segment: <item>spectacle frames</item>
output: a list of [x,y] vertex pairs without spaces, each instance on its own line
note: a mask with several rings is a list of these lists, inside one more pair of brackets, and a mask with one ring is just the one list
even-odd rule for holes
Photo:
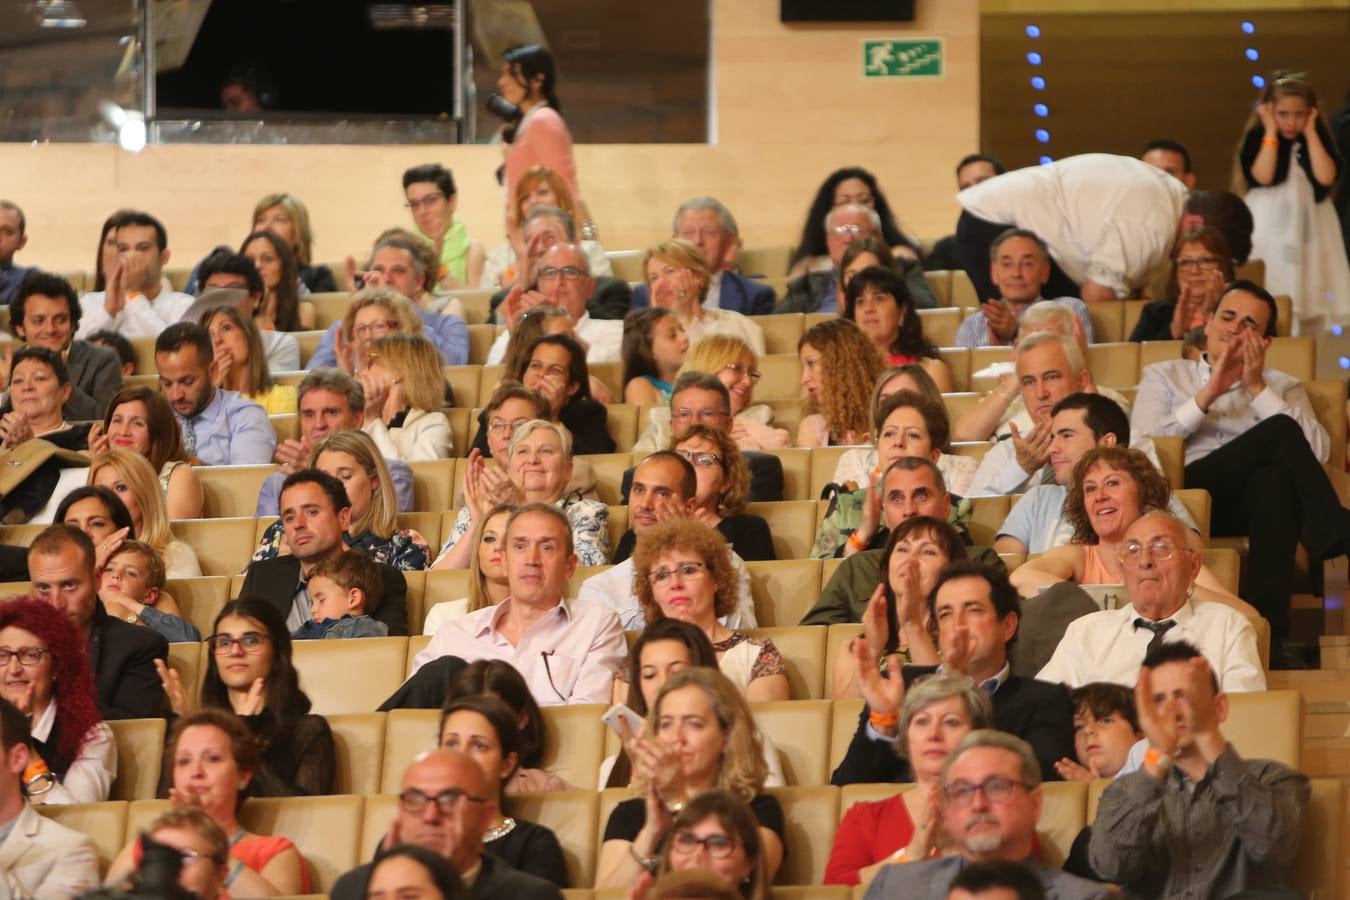
[[705,849],[709,857],[715,859],[726,859],[736,850],[736,843],[728,835],[714,834],[701,838],[689,831],[680,831],[674,837],[674,849],[682,853],[691,854],[697,851],[701,847]]
[[666,584],[677,572],[682,580],[689,580],[700,576],[706,572],[707,566],[700,562],[688,562],[677,566],[673,570],[664,568],[653,571],[647,576],[649,584],[656,587]]
[[434,803],[441,814],[451,815],[461,801],[476,803],[487,803],[486,798],[477,797],[459,789],[448,789],[434,796],[428,794],[419,790],[410,788],[402,792],[399,796],[400,807],[407,812],[416,814],[422,812],[429,803]]
[[956,806],[966,806],[973,802],[977,792],[983,792],[987,800],[994,803],[1007,801],[1017,788],[1030,789],[1024,782],[999,776],[995,776],[979,783],[975,783],[959,780],[943,787],[943,792],[949,804]]
[[21,665],[25,667],[35,667],[40,664],[44,656],[52,652],[46,649],[33,647],[26,647],[15,650],[8,648],[0,648],[0,668],[7,667],[13,658],[17,657]]
[[1145,544],[1137,541],[1126,542],[1119,550],[1119,558],[1123,563],[1138,564],[1147,548],[1154,560],[1168,560],[1174,557],[1180,548],[1176,543],[1167,539],[1160,538]]
[[209,644],[216,655],[227,655],[232,653],[237,644],[245,655],[253,655],[260,652],[264,644],[268,639],[267,635],[256,632],[247,632],[236,638],[231,635],[215,635],[208,639]]

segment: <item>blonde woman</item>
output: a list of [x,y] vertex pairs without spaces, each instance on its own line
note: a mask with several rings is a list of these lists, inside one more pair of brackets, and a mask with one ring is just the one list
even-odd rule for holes
[[196,554],[189,545],[174,538],[170,529],[164,495],[155,471],[147,459],[131,450],[114,449],[96,458],[89,469],[88,484],[110,488],[123,503],[130,515],[138,539],[154,548],[164,562],[166,579],[198,577],[202,574]]
[[[351,518],[345,539],[348,546],[362,551],[377,561],[404,571],[419,571],[428,567],[429,551],[424,537],[416,530],[398,528],[397,502],[392,479],[381,452],[368,434],[353,430],[343,430],[327,435],[314,446],[308,466],[332,475],[343,483],[351,503]],[[279,519],[267,528],[252,559],[258,561],[291,553],[284,540],[284,530]]]
[[[577,209],[570,190],[560,176],[547,166],[535,165],[528,169],[517,182],[508,217],[508,237],[490,250],[484,263],[480,287],[495,289],[513,284],[519,276],[518,260],[522,257],[524,248],[523,225],[527,214],[536,207],[547,206],[565,210],[576,224],[584,221],[584,213]],[[587,257],[592,275],[598,277],[613,275],[612,267],[604,248],[596,240],[580,240],[579,245]]]
[[711,267],[700,249],[691,242],[678,238],[662,242],[648,249],[643,260],[643,271],[653,307],[672,309],[692,343],[712,334],[730,334],[742,338],[758,355],[766,352],[762,329],[750,318],[730,310],[708,309],[704,305],[711,282]]
[[278,236],[290,246],[296,259],[299,278],[309,292],[317,293],[338,291],[332,271],[327,266],[314,264],[313,255],[314,234],[312,230],[306,206],[294,195],[287,193],[274,193],[263,196],[254,207],[252,231],[269,231]]
[[872,387],[886,366],[875,344],[852,322],[845,319],[834,319],[822,322],[807,330],[799,342],[798,352],[801,364],[801,385],[804,390],[803,410],[806,414],[799,425],[796,444],[800,447],[818,447],[869,444]]
[[[731,335],[719,334],[706,337],[693,343],[676,378],[690,372],[702,372],[714,375],[728,390],[732,420],[730,433],[742,451],[771,450],[790,447],[791,441],[788,431],[773,426],[773,410],[769,405],[753,403],[753,391],[761,378],[757,354],[743,339]],[[648,426],[634,446],[634,452],[651,453],[668,446],[671,438],[670,407],[666,405],[652,409]]]
[[761,793],[767,773],[761,742],[750,709],[737,687],[720,672],[709,668],[694,668],[677,673],[668,680],[653,703],[642,734],[625,741],[625,749],[633,763],[634,786],[643,795],[617,804],[606,825],[596,878],[597,889],[629,886],[656,860],[662,842],[679,810],[694,798],[710,790],[725,790],[748,804],[757,822],[761,856],[770,881],[783,861],[785,823],[778,799]]
[[336,366],[357,377],[368,365],[372,343],[376,338],[395,333],[414,335],[422,333],[424,324],[414,303],[393,288],[381,286],[365,288],[353,296],[340,327],[335,330],[334,351]]
[[419,334],[390,334],[376,339],[371,344],[369,362],[360,377],[366,400],[363,430],[373,438],[384,456],[409,462],[448,458],[453,450],[449,420],[441,410],[445,403],[445,382],[439,354],[429,340]]
[[[296,414],[298,399],[296,386],[278,384],[273,381],[260,330],[252,318],[234,306],[219,306],[208,311],[201,322],[210,335],[216,367],[215,384],[222,389],[235,391],[248,397],[262,406],[269,415]],[[294,339],[291,335],[280,332],[267,332],[272,334]]]
[[474,531],[472,540],[477,549],[470,562],[468,593],[466,597],[434,603],[427,612],[422,633],[433,636],[440,627],[451,620],[467,613],[500,603],[508,595],[509,590],[503,556],[506,522],[516,507],[510,504],[498,504],[488,511]]

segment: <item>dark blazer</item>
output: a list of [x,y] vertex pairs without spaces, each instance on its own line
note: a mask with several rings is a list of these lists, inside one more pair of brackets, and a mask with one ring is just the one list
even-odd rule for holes
[[63,416],[70,421],[86,421],[102,419],[112,398],[123,386],[120,359],[113,350],[84,340],[74,340],[71,345],[66,363],[72,389],[71,396],[63,408]]
[[128,623],[110,616],[96,599],[87,649],[94,675],[98,703],[104,719],[156,718],[163,715],[164,695],[160,679],[154,665],[156,659],[167,661],[168,643],[164,637],[151,629]]
[[[562,900],[561,890],[549,881],[519,871],[489,852],[484,852],[481,858],[481,868],[477,878],[467,894],[470,900],[490,900],[494,898],[520,898],[524,900]],[[340,876],[331,889],[330,900],[365,900],[372,863],[365,863]]]
[[[622,319],[632,307],[633,291],[628,282],[608,276],[597,276],[595,288],[587,303],[587,311],[592,319]],[[509,292],[510,288],[502,288],[491,296],[489,311],[489,321],[496,321],[496,311]]]
[[[1043,780],[1062,780],[1053,764],[1066,757],[1075,758],[1071,703],[1065,686],[1017,676],[1010,676],[992,696],[993,727],[1021,738],[1030,744],[1041,764]],[[883,783],[914,780],[908,760],[896,754],[894,744],[870,739],[866,732],[870,711],[864,707],[854,736],[839,767],[832,774],[831,783],[838,786],[856,783]],[[937,667],[906,666],[904,672],[906,684],[935,671]]]
[[[723,271],[720,283],[718,302],[719,308],[747,315],[764,315],[773,313],[776,300],[776,293],[772,286],[731,271]],[[650,307],[650,295],[646,284],[638,284],[633,288],[632,309]]]
[[[239,595],[254,594],[270,602],[285,619],[289,615],[295,593],[299,585],[301,572],[299,561],[292,554],[251,563],[246,571],[246,578]],[[382,574],[384,596],[377,611],[372,617],[388,626],[390,636],[408,636],[406,581],[400,570],[383,563],[378,563]]]
[[[836,292],[836,273],[832,270],[807,273],[788,282],[786,293],[774,309],[775,313],[814,312],[819,310],[826,297],[833,297]],[[921,263],[906,259],[901,264],[903,277],[916,309],[932,309],[939,305],[936,295],[926,277]],[[844,308],[841,302],[838,308],[839,315],[843,314]]]
[[[742,451],[742,456],[747,460],[751,473],[751,480],[749,495],[749,502],[777,502],[783,500],[784,488],[784,479],[781,460],[773,454],[754,451]],[[621,498],[626,505],[633,474],[633,467],[624,471],[621,483]]]

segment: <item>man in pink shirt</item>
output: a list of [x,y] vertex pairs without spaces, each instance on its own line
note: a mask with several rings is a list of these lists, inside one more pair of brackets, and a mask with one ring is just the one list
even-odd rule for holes
[[573,549],[571,528],[565,516],[553,505],[535,503],[523,506],[509,518],[503,544],[510,595],[500,603],[455,619],[444,625],[414,660],[416,670],[441,657],[452,656],[470,662],[480,659],[506,660],[519,670],[540,706],[610,702],[613,674],[626,658],[626,645],[618,617],[603,605],[564,599],[564,591],[577,563]]

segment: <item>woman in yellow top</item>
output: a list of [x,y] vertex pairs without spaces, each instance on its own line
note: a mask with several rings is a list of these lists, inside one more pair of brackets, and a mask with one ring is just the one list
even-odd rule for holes
[[215,383],[218,388],[236,391],[259,403],[269,416],[297,413],[298,401],[296,385],[275,384],[269,371],[258,328],[251,316],[245,315],[237,307],[221,306],[208,311],[201,321],[211,338],[216,370]]

